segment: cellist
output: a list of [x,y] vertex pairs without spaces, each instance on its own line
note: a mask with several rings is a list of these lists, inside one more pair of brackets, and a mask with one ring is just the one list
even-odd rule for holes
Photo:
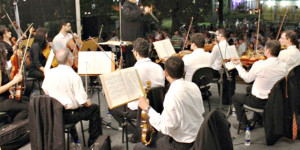
[[31,77],[38,79],[40,81],[42,81],[44,78],[44,67],[46,63],[46,59],[44,55],[43,56],[42,51],[47,45],[47,44],[46,40],[48,36],[47,31],[45,28],[41,28],[39,27],[36,31],[34,42],[31,47],[32,49],[30,52],[30,65],[29,72],[28,76]]
[[[69,40],[73,38],[72,34],[70,33],[71,31],[71,26],[70,22],[65,20],[61,20],[60,28],[61,26],[61,28],[59,33],[54,37],[53,42],[53,49],[58,50],[63,48],[65,49],[67,48],[67,44]],[[73,36],[77,37],[77,35],[75,35]]]
[[25,101],[29,101],[29,99],[30,98],[22,96],[21,101],[17,101],[16,99],[10,99],[10,92],[9,92],[14,86],[16,84],[22,81],[22,75],[18,74],[12,79],[14,80],[9,81],[8,74],[7,70],[6,69],[7,64],[6,60],[7,54],[6,49],[3,43],[0,43],[0,72],[1,70],[0,77],[0,111],[3,112],[13,112],[14,116],[10,116],[12,117],[14,122],[19,120],[26,119],[28,115],[28,103]]

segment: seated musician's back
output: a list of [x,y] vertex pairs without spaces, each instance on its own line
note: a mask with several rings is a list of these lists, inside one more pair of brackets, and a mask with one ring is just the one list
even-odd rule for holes
[[58,100],[65,108],[64,113],[64,122],[67,124],[72,123],[76,123],[81,120],[89,120],[89,137],[88,144],[89,146],[93,144],[102,131],[101,128],[101,120],[99,114],[99,106],[95,104],[91,104],[90,99],[87,99],[87,95],[83,87],[82,81],[80,77],[72,68],[73,63],[73,59],[74,59],[72,54],[69,50],[65,49],[61,49],[56,52],[56,58],[59,64],[59,66],[48,71],[47,71],[42,87],[45,93],[50,96]]
[[145,98],[140,97],[139,102],[139,107],[144,110],[149,114],[150,120],[150,124],[159,132],[156,139],[153,139],[155,144],[149,147],[146,147],[140,143],[136,145],[135,149],[188,149],[192,146],[194,142],[201,125],[203,121],[203,116],[204,110],[202,98],[201,93],[198,87],[194,83],[183,80],[184,68],[184,63],[179,57],[173,56],[168,59],[165,64],[165,72],[166,78],[171,84],[169,89],[165,97],[164,104],[164,109],[161,114],[157,113],[154,109],[150,107]]

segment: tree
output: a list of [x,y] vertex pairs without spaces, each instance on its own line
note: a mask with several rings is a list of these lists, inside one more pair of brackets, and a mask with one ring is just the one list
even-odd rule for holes
[[154,4],[154,13],[155,11],[157,17],[161,20],[164,18],[171,18],[172,20],[172,24],[171,31],[175,31],[174,30],[179,28],[182,24],[186,24],[187,27],[188,25],[191,17],[194,17],[194,21],[193,24],[197,24],[199,22],[204,21],[206,16],[209,14],[211,7],[211,1],[203,0],[171,0],[173,1],[167,0],[153,0],[151,1],[147,1],[145,5]]

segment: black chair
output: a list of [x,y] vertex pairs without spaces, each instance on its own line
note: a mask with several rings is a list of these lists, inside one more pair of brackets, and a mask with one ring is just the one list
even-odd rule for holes
[[43,93],[43,91],[42,90],[40,81],[35,78],[27,77],[26,80],[26,82],[31,81],[33,86],[33,90],[35,86],[35,83],[39,84],[38,85],[39,91],[41,96]]
[[209,111],[211,110],[210,101],[210,96],[212,95],[210,91],[209,92],[210,86],[211,82],[212,84],[213,78],[213,69],[209,67],[203,67],[205,68],[201,68],[195,71],[194,75],[193,73],[192,82],[193,82],[198,86],[201,92],[203,100],[207,100],[208,102],[209,107]]
[[[64,136],[64,132],[66,132],[68,137],[67,142],[67,147],[69,150],[69,139],[70,129],[74,127],[77,123],[69,124],[64,124],[63,113],[63,105],[55,99],[49,96],[45,95],[40,95],[36,96],[32,96],[29,107],[29,115],[30,133],[31,149],[49,149],[47,148],[55,149],[64,149],[65,140]],[[84,132],[82,132],[84,143],[85,144]],[[81,121],[81,129],[83,127]]]

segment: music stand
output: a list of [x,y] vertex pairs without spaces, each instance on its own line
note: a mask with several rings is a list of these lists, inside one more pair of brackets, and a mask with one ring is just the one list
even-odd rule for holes
[[[96,44],[95,45],[95,41],[94,43],[90,38],[89,40],[83,41],[82,47],[81,47],[80,51],[97,51],[97,47],[98,48]],[[98,38],[92,38],[96,41],[98,41]]]

